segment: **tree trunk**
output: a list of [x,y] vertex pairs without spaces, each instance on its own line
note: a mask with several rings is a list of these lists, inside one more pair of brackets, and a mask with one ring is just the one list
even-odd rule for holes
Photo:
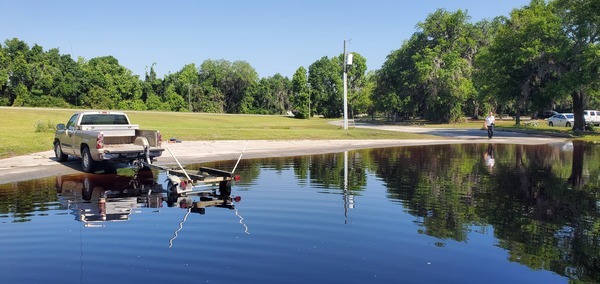
[[573,130],[583,131],[585,129],[585,125],[583,111],[583,100],[584,96],[583,91],[579,90],[572,92],[573,109],[574,117],[574,121]]

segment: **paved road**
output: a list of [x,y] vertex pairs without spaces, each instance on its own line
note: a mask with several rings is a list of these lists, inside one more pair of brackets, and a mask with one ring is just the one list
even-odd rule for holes
[[[397,131],[401,132],[425,134],[462,139],[487,139],[487,131],[482,129],[452,128],[437,128],[417,126],[385,125],[377,125],[362,123],[356,123],[354,126],[358,128],[367,128],[391,131]],[[496,130],[494,133],[494,137],[492,140],[495,142],[510,142],[518,144],[530,144],[526,141],[545,141],[548,139],[553,140],[557,138],[568,138],[567,136],[559,134],[524,131],[513,130],[509,131],[503,130]]]

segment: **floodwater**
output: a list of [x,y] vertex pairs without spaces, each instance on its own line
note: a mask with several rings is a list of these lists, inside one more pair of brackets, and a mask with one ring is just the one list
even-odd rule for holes
[[[534,146],[486,144],[387,148],[285,158],[242,160],[236,170],[242,180],[232,185],[232,204],[210,203],[211,197],[168,198],[164,174],[150,171],[138,173],[125,169],[116,174],[74,174],[0,185],[0,282],[5,283],[481,283],[566,283],[572,280],[600,282],[600,147],[581,143]],[[235,160],[202,165],[227,170],[234,168]],[[203,210],[192,210],[184,205],[189,202],[209,202]]]

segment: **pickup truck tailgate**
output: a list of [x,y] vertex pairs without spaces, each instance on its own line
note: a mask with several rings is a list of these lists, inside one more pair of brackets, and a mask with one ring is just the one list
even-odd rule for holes
[[[109,144],[111,145],[106,145],[101,151],[105,153],[111,153],[115,154],[128,153],[136,154],[144,151],[144,150],[143,146],[131,144]],[[160,152],[164,151],[164,149],[159,147],[150,147],[149,150],[152,151],[160,151]]]

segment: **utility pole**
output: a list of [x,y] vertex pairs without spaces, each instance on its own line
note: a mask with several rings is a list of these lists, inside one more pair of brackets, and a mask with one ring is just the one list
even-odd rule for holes
[[346,130],[348,129],[348,107],[347,86],[347,65],[351,65],[352,63],[352,54],[347,54],[346,51],[346,40],[344,40],[343,57],[343,94],[344,114],[344,118],[343,129]]
[[343,110],[343,114],[344,120],[343,125],[343,129],[346,130],[348,129],[348,124],[347,103],[347,64],[346,59],[347,61],[346,46],[346,40],[344,40],[343,51],[343,105],[344,103]]

